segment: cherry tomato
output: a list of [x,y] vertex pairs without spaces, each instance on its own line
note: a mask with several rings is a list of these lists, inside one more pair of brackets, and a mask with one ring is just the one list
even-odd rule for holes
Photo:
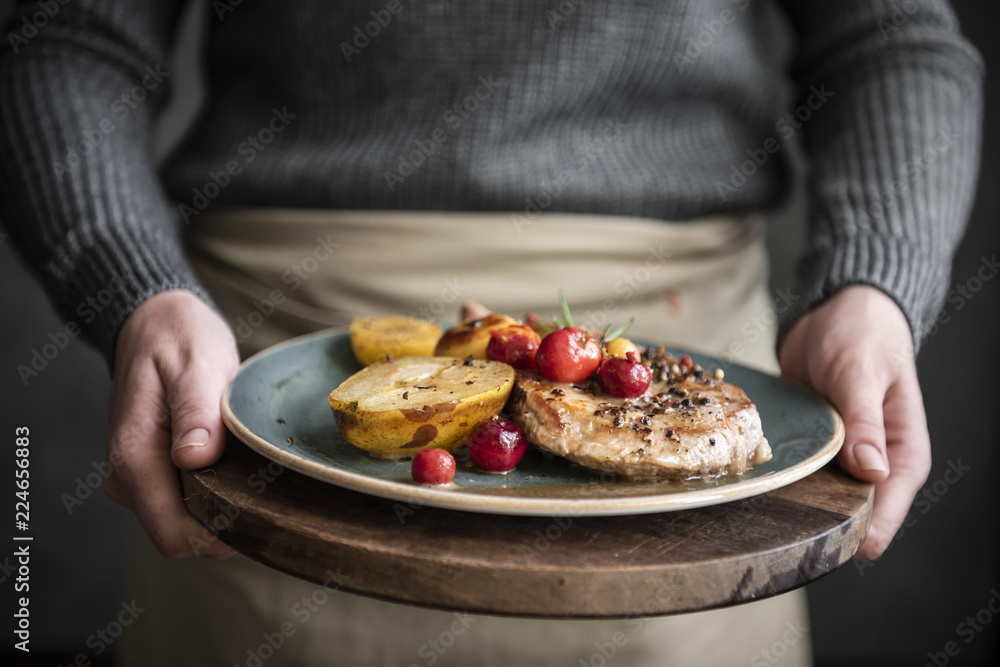
[[521,429],[513,422],[505,418],[497,416],[479,422],[470,434],[467,441],[467,448],[472,462],[479,468],[487,472],[505,473],[513,470],[522,457],[527,447],[527,441]]
[[438,448],[428,448],[419,451],[413,459],[411,467],[411,474],[414,481],[423,484],[441,485],[450,483],[454,477],[456,468],[456,461],[449,452]]
[[486,349],[487,359],[504,362],[518,369],[536,370],[535,358],[540,342],[540,335],[528,325],[516,324],[500,329],[495,329],[490,332],[491,337]]
[[626,398],[636,398],[647,391],[651,383],[652,373],[650,369],[642,363],[634,352],[629,352],[627,359],[613,357],[604,361],[598,372],[598,380],[604,392],[615,397]]
[[593,375],[601,361],[601,347],[591,335],[576,327],[565,327],[549,334],[541,340],[535,359],[538,371],[546,378],[552,381],[571,383],[584,381]]

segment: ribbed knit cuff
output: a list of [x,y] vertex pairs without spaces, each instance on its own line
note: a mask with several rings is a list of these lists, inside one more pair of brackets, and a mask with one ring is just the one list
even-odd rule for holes
[[[114,371],[115,353],[118,334],[125,321],[138,306],[151,297],[167,290],[180,289],[192,292],[218,312],[217,308],[190,268],[177,250],[172,252],[171,243],[164,244],[163,240],[131,238],[126,240],[95,239],[95,244],[89,251],[92,257],[100,257],[104,260],[78,262],[71,279],[78,289],[75,302],[57,304],[63,316],[77,323],[104,357],[110,370]],[[133,254],[123,253],[123,247],[138,250]]]
[[800,263],[799,270],[802,281],[803,298],[782,314],[777,342],[779,353],[787,333],[801,317],[823,304],[843,288],[853,285],[867,285],[879,289],[895,301],[905,316],[913,334],[914,354],[918,351],[930,323],[934,318],[934,305],[940,303],[948,283],[949,263],[925,255],[905,241],[894,237],[868,234],[857,234],[834,245],[826,244],[806,255]]

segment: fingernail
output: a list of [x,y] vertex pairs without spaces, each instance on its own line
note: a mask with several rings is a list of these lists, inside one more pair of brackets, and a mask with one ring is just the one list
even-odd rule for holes
[[191,431],[184,435],[173,448],[175,452],[188,447],[200,447],[208,444],[209,433],[204,429],[199,428]]
[[856,463],[861,470],[867,471],[886,472],[888,468],[882,455],[876,447],[870,444],[865,443],[854,446],[853,453]]

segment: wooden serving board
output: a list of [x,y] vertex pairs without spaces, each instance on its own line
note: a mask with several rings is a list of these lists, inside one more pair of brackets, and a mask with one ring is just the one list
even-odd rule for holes
[[254,560],[309,581],[322,583],[328,569],[340,567],[349,577],[345,590],[393,601],[470,612],[526,616],[588,618],[692,612],[755,600],[792,590],[825,575],[851,558],[865,537],[870,519],[873,487],[850,478],[833,463],[798,482],[766,494],[721,505],[664,513],[606,517],[493,515],[423,507],[354,492],[300,475],[263,458],[231,436],[224,457],[210,468],[181,474],[188,510],[229,545]]

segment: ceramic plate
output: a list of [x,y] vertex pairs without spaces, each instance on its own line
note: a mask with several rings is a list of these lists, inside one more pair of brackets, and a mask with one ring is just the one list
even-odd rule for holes
[[[458,468],[453,485],[446,487],[422,486],[411,481],[409,461],[377,460],[346,442],[339,433],[327,401],[328,393],[360,368],[352,354],[348,335],[340,331],[325,331],[288,341],[248,359],[226,391],[222,406],[224,421],[237,437],[258,453],[294,471],[349,489],[394,500],[414,508],[423,505],[477,512],[523,515],[567,515],[592,516],[660,512],[706,506],[753,496],[787,485],[814,472],[835,456],[843,441],[843,422],[832,406],[805,389],[774,376],[702,354],[686,352],[706,369],[724,368],[727,380],[740,385],[759,408],[764,432],[773,450],[773,459],[745,474],[704,481],[628,481],[592,472],[559,457],[548,457],[531,447],[513,472],[505,476],[479,472],[466,460],[464,448],[457,453]],[[685,350],[669,348],[678,357]]]

